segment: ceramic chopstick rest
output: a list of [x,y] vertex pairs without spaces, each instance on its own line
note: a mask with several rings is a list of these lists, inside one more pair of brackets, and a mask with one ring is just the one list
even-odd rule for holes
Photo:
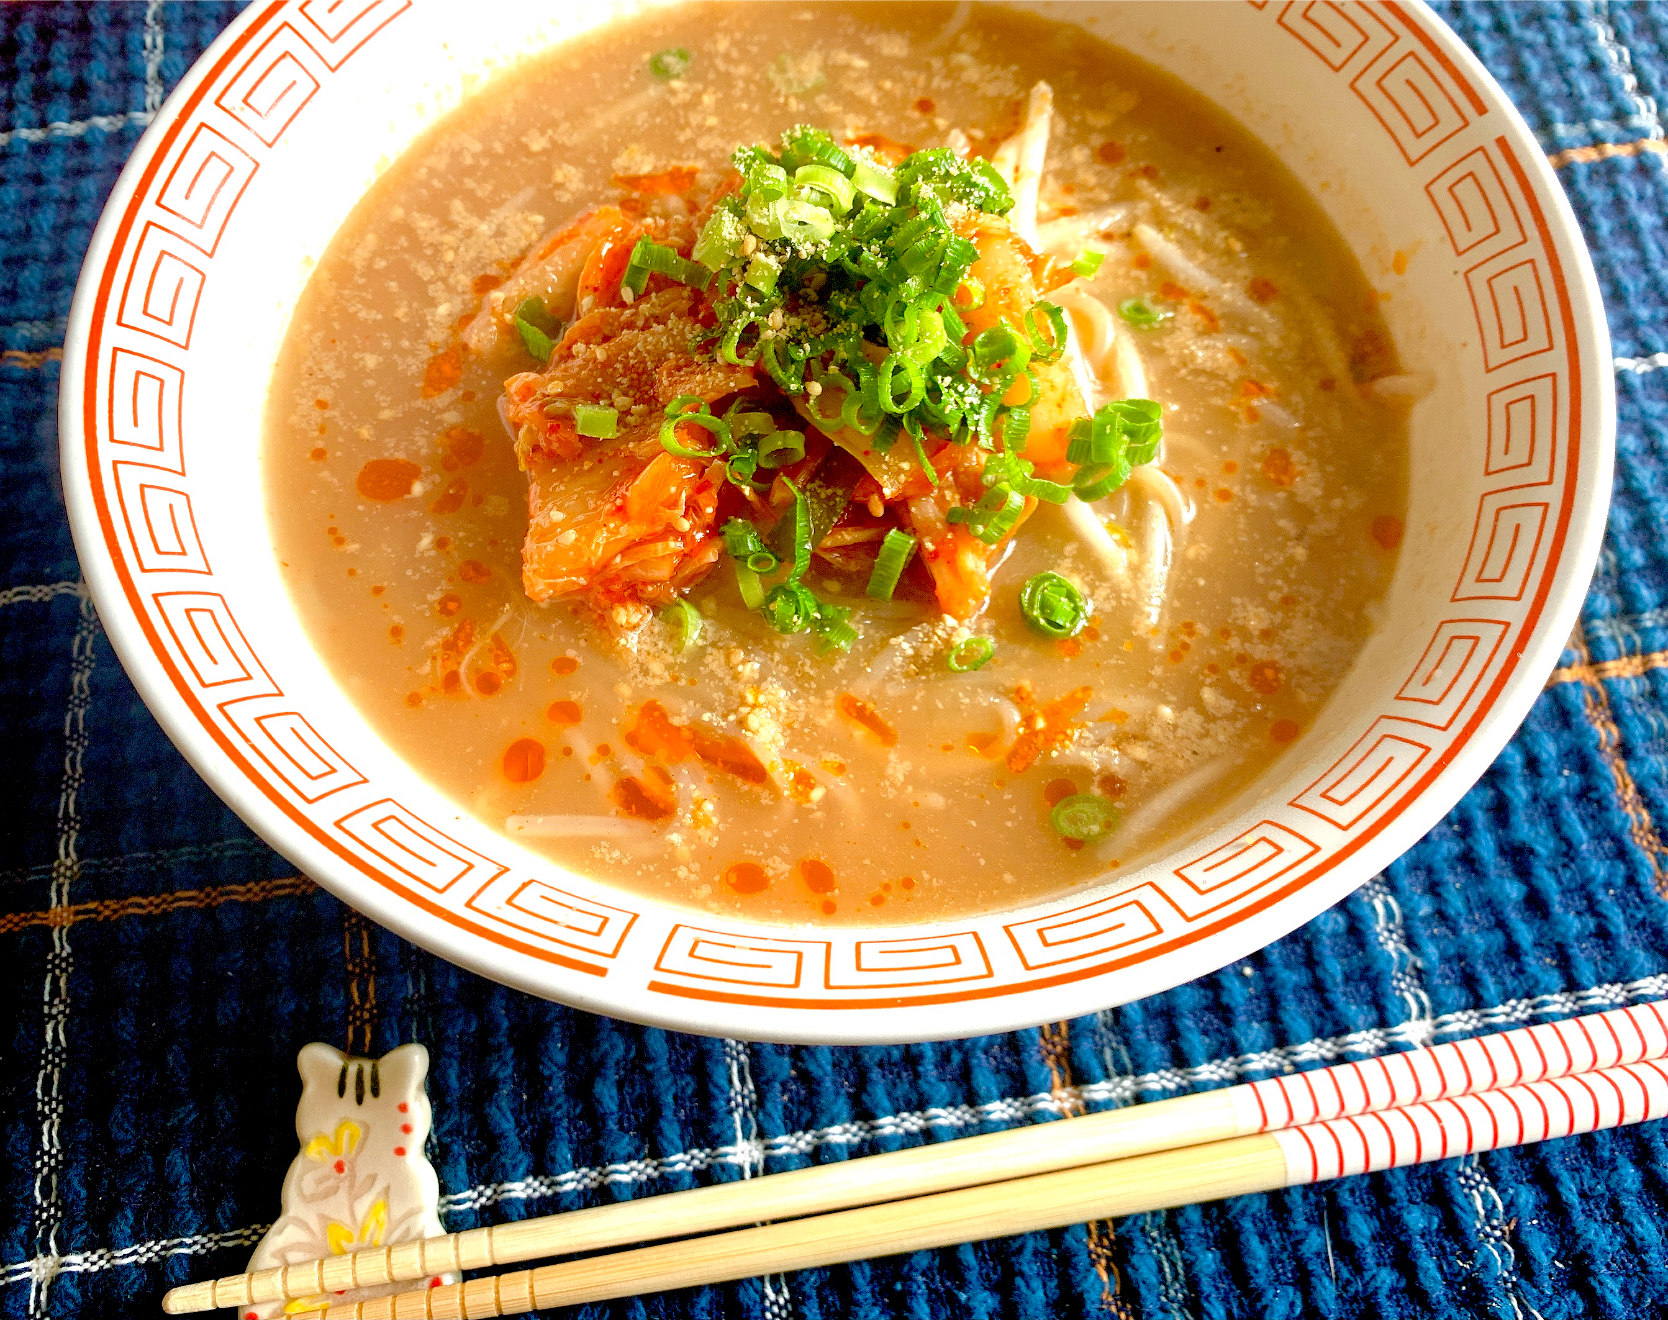
[[[317,1041],[302,1048],[296,1060],[303,1087],[295,1122],[300,1147],[283,1181],[281,1214],[255,1249],[248,1268],[255,1271],[444,1233],[437,1214],[438,1180],[423,1151],[432,1121],[425,1086],[429,1057],[424,1045],[404,1044],[377,1060],[352,1057]],[[253,1303],[239,1308],[240,1320],[265,1320],[307,1306],[381,1296],[413,1287],[405,1282],[286,1302]],[[435,1282],[452,1282],[457,1275],[439,1275]]]

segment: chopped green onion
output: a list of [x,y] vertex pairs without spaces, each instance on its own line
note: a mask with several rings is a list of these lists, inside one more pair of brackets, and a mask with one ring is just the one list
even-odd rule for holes
[[844,174],[837,170],[821,164],[807,164],[794,171],[793,182],[800,189],[812,189],[826,196],[833,204],[834,211],[840,215],[850,209],[855,196],[854,185]]
[[994,545],[1012,530],[1024,510],[1024,498],[1007,483],[997,483],[972,507],[958,506],[950,509],[947,515],[948,522],[966,525],[970,533],[986,545]]
[[851,182],[856,190],[888,206],[895,205],[897,197],[897,181],[892,172],[865,160],[858,159],[851,177]]
[[991,639],[981,636],[969,636],[951,648],[946,655],[946,664],[951,671],[957,673],[974,671],[983,667],[994,655],[995,647]]
[[1120,302],[1118,309],[1120,316],[1129,324],[1137,328],[1151,328],[1169,320],[1173,314],[1170,310],[1154,307],[1142,298],[1132,298]]
[[1085,249],[1070,264],[1071,268],[1079,277],[1088,278],[1094,276],[1105,260],[1105,254]]
[[760,467],[771,469],[784,467],[800,461],[805,455],[805,438],[802,432],[795,430],[774,430],[760,440],[758,448],[758,463]]
[[[715,458],[727,452],[730,445],[730,430],[727,424],[706,411],[706,403],[699,396],[685,395],[675,399],[667,405],[664,419],[659,432],[660,443],[667,452],[677,457],[697,459]],[[683,444],[677,437],[677,426],[688,423],[706,430],[714,443],[710,449],[694,449]],[[682,408],[691,402],[698,406],[699,411],[683,412]]]
[[797,634],[808,629],[816,617],[819,603],[811,591],[795,581],[789,581],[774,587],[763,600],[763,612],[766,619],[776,631],[785,634]]
[[884,601],[891,599],[903,571],[917,548],[917,538],[894,527],[887,532],[872,570],[866,590],[868,598]]
[[575,405],[574,415],[579,435],[594,438],[614,438],[618,433],[618,412],[615,408],[581,403]]
[[784,475],[781,480],[793,497],[793,503],[784,515],[790,538],[787,549],[791,549],[793,566],[789,576],[789,582],[797,583],[809,568],[814,542],[810,503],[805,494]]
[[[1067,344],[1067,329],[1063,311],[1058,305],[1047,301],[1037,301],[1024,315],[1022,323],[1031,342],[1032,354],[1036,359],[1045,363],[1051,363],[1059,359]],[[1045,340],[1038,326],[1039,315],[1048,325],[1051,337]]]
[[741,338],[750,327],[763,326],[763,319],[756,317],[744,317],[731,323],[722,336],[717,353],[718,359],[731,365],[753,365],[758,361],[761,340],[755,339],[751,356],[742,356],[739,352]]
[[[908,413],[921,402],[925,393],[925,375],[920,364],[904,353],[892,351],[879,365],[876,376],[876,393],[881,410],[897,415]],[[906,390],[902,398],[898,398],[893,389],[893,380],[899,369],[905,374]]]
[[1074,794],[1063,799],[1054,806],[1050,818],[1052,826],[1061,837],[1087,844],[1096,843],[1107,837],[1117,828],[1119,817],[1118,809],[1105,798],[1091,794]]
[[1130,468],[1126,460],[1115,463],[1092,463],[1081,467],[1074,476],[1072,488],[1078,499],[1086,503],[1092,503],[1105,497],[1121,487],[1128,478]]
[[528,353],[542,362],[548,362],[555,348],[554,336],[558,327],[547,311],[542,298],[531,297],[524,300],[517,306],[514,319],[517,331]]
[[754,256],[749,263],[743,282],[765,294],[769,294],[775,290],[781,267],[777,261],[767,255],[761,253]]
[[818,600],[812,630],[819,638],[819,652],[825,654],[831,650],[847,651],[859,635],[858,631],[849,621],[851,612],[849,608]]
[[755,525],[746,519],[732,516],[723,526],[721,534],[727,553],[738,559],[745,559],[760,552],[769,553]]
[[1056,504],[1065,504],[1072,495],[1073,487],[1033,476],[1035,466],[1010,450],[1004,453],[992,455],[986,462],[982,478],[988,486],[1004,481],[1023,495]]
[[758,610],[764,602],[766,594],[758,572],[751,568],[744,562],[737,560],[734,564],[735,575],[739,591],[745,606],[750,610]]
[[721,269],[740,252],[743,242],[745,227],[739,215],[728,206],[721,206],[711,217],[703,228],[693,250],[693,260],[712,270]]
[[660,612],[659,619],[671,629],[673,649],[680,654],[698,639],[703,622],[700,614],[686,599],[678,599]]
[[1132,466],[1152,462],[1162,438],[1161,405],[1151,399],[1125,399],[1107,403],[1097,413],[1097,417],[1104,412],[1116,417],[1128,444],[1128,458]]
[[684,258],[673,249],[641,237],[633,247],[622,282],[622,288],[629,288],[635,296],[644,292],[649,274],[660,273],[679,282],[704,289],[710,278],[710,272],[705,266]]
[[651,56],[648,63],[649,70],[654,77],[663,81],[671,81],[682,77],[692,65],[692,56],[688,50],[680,47],[665,48]]
[[1083,628],[1089,616],[1089,604],[1080,591],[1058,573],[1045,571],[1028,580],[1020,592],[1019,602],[1022,615],[1031,627],[1046,636],[1058,639],[1071,637]]
[[851,175],[856,163],[853,157],[836,143],[827,131],[800,123],[781,134],[783,166],[794,168],[809,164],[819,164],[831,167],[847,178]]

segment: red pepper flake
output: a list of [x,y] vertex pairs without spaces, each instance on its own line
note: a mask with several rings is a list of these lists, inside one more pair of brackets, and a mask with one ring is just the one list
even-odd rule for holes
[[1301,727],[1293,720],[1282,718],[1275,720],[1270,729],[1270,737],[1273,741],[1283,744],[1293,741],[1298,735]]
[[310,451],[310,458],[314,461],[324,461],[328,456],[327,452],[323,447],[318,447]]
[[404,627],[397,623],[390,626],[388,631],[391,640],[396,644],[402,643],[405,632]]
[[452,345],[431,357],[425,368],[420,394],[426,399],[435,397],[455,387],[461,377],[463,357],[466,351],[465,345],[460,342]]
[[537,779],[544,772],[546,755],[544,745],[535,739],[523,737],[511,743],[502,758],[502,769],[505,777],[513,783],[526,783]]
[[503,679],[495,672],[488,670],[477,674],[474,680],[474,687],[481,696],[493,696],[501,689]]
[[359,496],[377,502],[393,502],[408,496],[421,473],[419,466],[405,459],[385,458],[371,460],[362,467],[356,478],[355,486]]
[[836,892],[837,888],[836,879],[832,869],[823,859],[807,858],[800,861],[797,868],[802,880],[812,892],[820,895]]
[[769,877],[760,865],[751,861],[742,861],[733,864],[725,869],[722,876],[724,883],[733,891],[739,894],[751,894],[760,892],[768,886]]
[[846,692],[837,699],[837,708],[843,717],[870,733],[885,747],[894,747],[898,740],[897,732],[876,710],[872,704]]
[[1220,329],[1220,321],[1215,312],[1202,302],[1196,299],[1189,302],[1189,310],[1195,314],[1203,323],[1208,332],[1214,332]]
[[436,612],[442,617],[450,617],[457,614],[462,604],[460,597],[454,593],[449,593],[441,598],[436,604]]
[[920,97],[912,104],[916,112],[922,115],[933,115],[936,110],[936,105],[933,99],[926,97]]
[[1166,280],[1160,284],[1157,296],[1168,301],[1180,302],[1188,300],[1191,295],[1187,289],[1174,281]]
[[1297,465],[1288,451],[1283,448],[1270,449],[1264,460],[1262,466],[1263,473],[1267,480],[1277,487],[1290,488],[1301,474],[1301,470]]
[[1193,207],[1200,212],[1207,212],[1210,208],[1212,203],[1209,196],[1201,194],[1197,197],[1193,203]]
[[434,514],[448,514],[458,511],[463,505],[468,492],[467,481],[460,477],[453,480],[436,500],[429,505],[429,513]]
[[1255,276],[1248,282],[1247,291],[1250,297],[1259,304],[1267,305],[1279,296],[1279,290],[1273,282],[1262,276]]
[[1247,675],[1247,683],[1255,691],[1263,695],[1271,695],[1281,687],[1283,678],[1279,665],[1271,661],[1262,661],[1253,665]]
[[654,822],[670,819],[677,811],[676,785],[669,773],[663,767],[651,765],[638,777],[621,777],[610,789],[609,798],[620,814],[631,818]]
[[330,408],[330,404],[328,400],[324,398],[316,398],[314,401],[315,408],[322,411],[326,411]]
[[740,738],[713,733],[700,724],[680,725],[674,721],[662,703],[651,699],[642,705],[622,727],[622,736],[628,745],[647,756],[659,756],[673,763],[694,757],[710,767],[727,772],[747,782],[761,785],[769,782],[769,774],[750,747]]
[[550,666],[552,673],[558,676],[567,676],[575,672],[579,666],[579,662],[577,658],[565,655],[561,655],[552,659]]
[[491,570],[477,560],[469,559],[462,562],[459,566],[459,577],[466,582],[480,582],[488,580],[491,576]]
[[1095,149],[1095,159],[1104,165],[1113,166],[1120,164],[1127,159],[1127,150],[1123,145],[1114,141],[1108,140],[1098,145]]
[[1400,547],[1404,533],[1404,525],[1401,519],[1388,515],[1378,515],[1372,521],[1370,530],[1373,539],[1383,550],[1392,551]]
[[1005,758],[1005,764],[1011,773],[1018,774],[1029,768],[1045,753],[1058,750],[1070,744],[1079,726],[1074,720],[1093,696],[1092,688],[1084,686],[1073,689],[1057,700],[1039,705],[1030,683],[1022,683],[1013,691],[1013,698],[1022,710],[1022,730]]
[[485,446],[485,439],[480,432],[461,426],[452,426],[442,436],[449,457],[453,458],[461,466],[471,466],[483,457]]
[[1049,782],[1044,788],[1043,795],[1045,802],[1051,808],[1066,798],[1075,795],[1078,791],[1077,785],[1071,780],[1067,778],[1059,778]]

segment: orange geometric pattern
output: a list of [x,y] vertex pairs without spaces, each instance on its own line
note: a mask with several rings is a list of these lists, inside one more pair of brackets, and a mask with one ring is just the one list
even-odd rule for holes
[[212,528],[198,517],[189,460],[214,437],[188,433],[206,292],[217,278],[216,260],[292,126],[322,105],[321,88],[407,12],[407,0],[303,0],[250,10],[211,67],[147,144],[136,186],[116,221],[91,320],[81,414],[94,499],[115,573],[177,702],[256,791],[347,872],[412,906],[414,919],[449,926],[454,949],[479,941],[471,961],[546,986],[561,969],[665,996],[797,1008],[892,1008],[1022,994],[1145,963],[1155,968],[1168,955],[1252,919],[1324,877],[1400,815],[1466,744],[1500,693],[1541,618],[1570,528],[1584,409],[1570,289],[1539,193],[1481,95],[1422,25],[1428,20],[1396,3],[1250,3],[1254,20],[1298,46],[1319,77],[1339,79],[1363,132],[1383,132],[1445,237],[1477,330],[1467,367],[1483,384],[1488,442],[1476,452],[1477,505],[1453,556],[1452,617],[1430,619],[1418,661],[1382,709],[1360,711],[1356,741],[1287,802],[1264,805],[1266,818],[1163,872],[1133,872],[1124,886],[947,931],[791,933],[633,910],[600,885],[536,864],[473,822],[437,811],[428,820],[336,749],[325,717],[299,708],[255,652],[238,615],[263,609],[217,578]]

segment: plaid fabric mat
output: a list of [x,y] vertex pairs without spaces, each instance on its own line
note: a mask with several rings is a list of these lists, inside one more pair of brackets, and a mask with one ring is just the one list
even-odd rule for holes
[[[1668,146],[1659,104],[1668,76],[1668,7],[1644,5],[1459,5],[1442,11],[1517,99],[1559,170],[1593,247],[1614,334],[1622,426],[1614,512],[1580,630],[1520,733],[1445,822],[1359,894],[1258,955],[1170,993],[1078,1021],[956,1044],[867,1049],[765,1047],[647,1030],[536,1001],[467,974],[382,932],[321,891],[249,834],[174,752],[126,681],[83,591],[57,485],[55,412],[61,339],[77,270],[103,201],[144,124],[236,6],[157,3],[0,8],[0,694],[5,774],[20,794],[0,835],[0,1312],[61,1317],[147,1313],[167,1285],[239,1269],[276,1208],[279,1183],[294,1152],[295,1050],[312,1038],[379,1053],[410,1039],[429,1045],[443,1220],[456,1229],[953,1137],[1668,995],[1668,591],[1668,540],[1655,527],[1668,505]],[[944,1251],[586,1309],[587,1316],[948,1317],[1649,1316],[1668,1306],[1668,1128],[1649,1125],[1322,1186]]]

